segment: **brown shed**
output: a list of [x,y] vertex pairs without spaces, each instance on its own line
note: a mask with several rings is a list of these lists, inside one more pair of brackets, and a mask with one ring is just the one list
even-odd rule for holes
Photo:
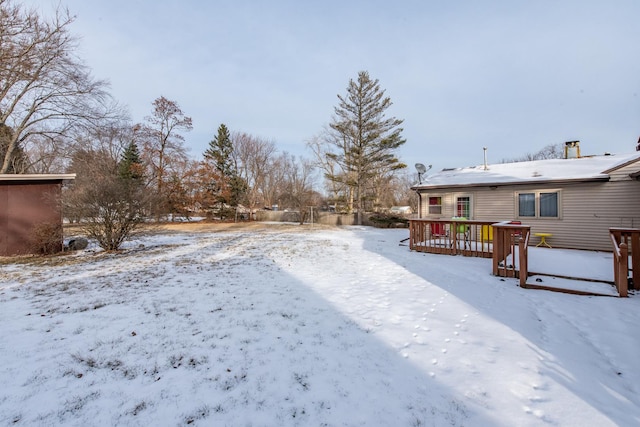
[[[75,179],[75,174],[26,174],[22,175],[8,174],[0,174],[0,256],[27,254],[32,251],[32,242],[35,230],[43,225],[62,228],[62,212],[60,202],[63,181]],[[60,240],[60,251],[64,242]]]

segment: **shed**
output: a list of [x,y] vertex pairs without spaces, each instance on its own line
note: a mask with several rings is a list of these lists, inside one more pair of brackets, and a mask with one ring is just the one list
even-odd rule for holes
[[[33,244],[34,234],[39,227],[47,226],[53,229],[59,228],[62,237],[62,210],[60,202],[63,182],[75,179],[76,174],[0,174],[0,256],[27,254],[33,252]],[[59,250],[62,250],[63,243],[61,238]]]

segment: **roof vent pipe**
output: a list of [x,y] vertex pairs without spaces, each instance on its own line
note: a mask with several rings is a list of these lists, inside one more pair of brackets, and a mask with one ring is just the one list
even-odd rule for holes
[[487,157],[487,147],[483,147],[484,155],[484,170],[488,170]]

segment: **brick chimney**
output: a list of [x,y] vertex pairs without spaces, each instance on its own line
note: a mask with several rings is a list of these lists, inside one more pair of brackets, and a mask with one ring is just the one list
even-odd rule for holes
[[579,146],[580,141],[567,141],[569,142],[565,142],[564,153],[564,158],[567,159],[575,158],[579,158],[581,157],[580,152],[580,144]]

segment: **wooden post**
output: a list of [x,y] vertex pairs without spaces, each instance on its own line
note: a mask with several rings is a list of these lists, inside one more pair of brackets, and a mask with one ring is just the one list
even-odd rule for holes
[[628,248],[626,243],[622,243],[620,246],[620,261],[618,265],[619,269],[618,274],[618,291],[620,297],[628,297]]
[[631,267],[633,279],[633,286],[635,290],[640,290],[640,233],[636,232],[631,235],[631,255],[632,265]]
[[518,242],[519,254],[519,275],[520,287],[525,287],[528,274],[528,262],[527,249],[525,246],[525,241],[521,236]]
[[493,253],[492,257],[493,271],[493,276],[497,276],[499,272],[499,261],[501,250],[500,245],[500,241],[499,236],[502,232],[502,228],[495,228],[493,235]]
[[617,289],[618,288],[618,284],[619,278],[618,279],[619,274],[619,270],[618,266],[619,260],[618,255],[619,257],[619,253],[616,252],[615,238],[612,238],[613,241],[614,239],[613,260],[614,281],[614,283]]

